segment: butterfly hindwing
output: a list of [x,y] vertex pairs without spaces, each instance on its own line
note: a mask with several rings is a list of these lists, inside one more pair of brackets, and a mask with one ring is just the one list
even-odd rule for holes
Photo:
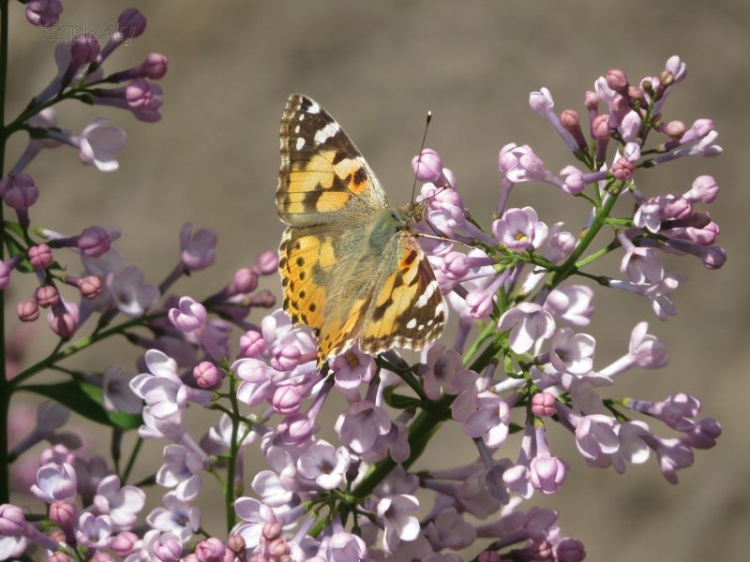
[[402,232],[394,241],[385,259],[388,266],[384,268],[382,281],[375,287],[373,298],[362,328],[359,344],[362,350],[371,353],[376,353],[395,346],[418,350],[441,335],[446,319],[446,309],[438,283],[425,254],[414,237],[407,232]]
[[289,99],[283,115],[280,134],[281,146],[281,164],[276,200],[279,217],[288,224],[298,226],[327,223],[354,217],[368,215],[389,205],[383,190],[356,146],[331,116],[314,101],[304,96],[292,95]]

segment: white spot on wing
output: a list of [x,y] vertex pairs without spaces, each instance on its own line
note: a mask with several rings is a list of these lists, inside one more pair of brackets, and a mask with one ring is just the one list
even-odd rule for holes
[[295,133],[299,133],[300,131],[300,125],[297,125],[294,130]]
[[305,117],[305,114],[300,114],[299,117],[299,121],[303,121]]
[[413,318],[406,324],[406,328],[409,329],[413,329],[416,325],[416,320],[417,319]]
[[297,151],[301,150],[304,146],[305,143],[305,139],[301,137],[299,137],[296,142],[296,149]]
[[420,308],[426,306],[432,296],[437,289],[438,291],[438,284],[436,281],[432,281],[426,288],[424,292],[417,301],[415,307]]
[[324,143],[327,139],[334,136],[339,130],[339,126],[335,123],[329,123],[323,127],[323,128],[316,132],[314,139],[315,143],[319,145]]
[[316,114],[320,113],[320,107],[317,103],[313,102],[311,102],[311,104],[307,111],[311,114]]

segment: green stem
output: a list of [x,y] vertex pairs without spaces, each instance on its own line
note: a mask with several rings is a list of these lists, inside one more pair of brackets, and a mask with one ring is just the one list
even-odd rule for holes
[[226,520],[227,530],[229,533],[236,523],[234,507],[235,493],[235,473],[237,456],[239,448],[238,435],[240,422],[239,415],[239,408],[236,393],[236,380],[234,374],[230,370],[229,375],[230,386],[229,391],[232,408],[232,432],[230,446],[230,452],[227,470],[227,480],[225,488]]
[[151,320],[164,316],[163,312],[143,316],[126,321],[111,328],[94,333],[79,340],[72,344],[61,349],[57,349],[44,359],[27,368],[12,380],[8,382],[10,393],[27,379],[36,374],[52,366],[59,361],[67,358],[87,348],[95,343],[113,336],[122,334],[129,329],[146,323]]
[[139,437],[132,451],[127,464],[121,480],[121,486],[125,486],[131,474],[133,468],[137,457],[143,444],[143,439]]
[[[10,500],[9,479],[8,446],[8,419],[11,394],[6,376],[5,363],[5,293],[3,289],[0,293],[0,504],[6,503]],[[9,0],[0,0],[0,177],[5,175],[5,152],[8,135],[5,124],[5,110],[6,88],[8,57],[8,18]],[[4,229],[0,229],[0,260],[4,260],[5,238]],[[0,201],[0,224],[4,224],[4,205]]]

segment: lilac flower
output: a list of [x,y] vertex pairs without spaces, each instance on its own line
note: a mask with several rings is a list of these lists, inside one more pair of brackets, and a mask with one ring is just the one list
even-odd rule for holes
[[515,353],[524,353],[530,350],[537,341],[547,339],[553,335],[555,328],[555,323],[552,315],[536,303],[523,302],[503,313],[498,322],[498,330],[503,331],[510,330],[509,344]]
[[110,475],[101,480],[97,488],[97,492],[94,498],[94,505],[98,514],[105,514],[109,516],[114,527],[120,530],[130,530],[135,525],[137,514],[144,508],[146,496],[142,490],[133,486],[127,486],[121,487],[120,480],[117,475]]
[[366,400],[353,403],[338,419],[335,428],[342,443],[357,454],[364,454],[373,447],[378,437],[385,435],[391,430],[391,420],[385,411],[371,402]]
[[367,554],[367,549],[364,541],[357,535],[343,531],[339,531],[331,536],[326,545],[326,549],[325,553],[326,559],[332,562],[357,562],[366,558]]
[[456,395],[473,386],[477,375],[464,367],[461,355],[454,349],[447,348],[439,343],[434,343],[422,352],[422,362],[419,367],[419,373],[423,378],[423,387],[426,394],[431,400],[437,400],[440,396],[442,388],[447,394]]
[[157,483],[165,487],[171,488],[176,487],[175,496],[178,500],[188,502],[192,501],[196,498],[202,487],[201,475],[207,458],[203,457],[181,445],[171,444],[164,447],[164,463],[157,473],[156,478]]
[[65,431],[57,431],[69,421],[70,411],[62,405],[48,401],[40,403],[37,408],[36,425],[29,435],[14,447],[14,454],[19,455],[26,451],[39,442],[45,440],[54,445],[60,444],[70,449],[75,449],[81,446],[81,441],[76,433]]
[[425,533],[434,548],[438,550],[445,548],[449,548],[453,550],[461,550],[470,546],[476,538],[476,531],[473,525],[465,521],[463,516],[453,507],[449,507],[440,511],[433,521],[428,524]]
[[557,329],[550,342],[550,360],[555,369],[561,372],[568,372],[575,375],[584,375],[591,371],[593,366],[593,357],[595,350],[596,342],[594,338],[587,334],[576,334],[571,328],[564,327]]
[[201,229],[194,233],[192,232],[193,226],[191,223],[186,223],[183,227],[180,233],[181,255],[181,262],[188,271],[194,271],[201,270],[213,265],[215,258],[215,251],[217,243],[217,236],[215,231],[211,229]]
[[133,375],[124,371],[121,366],[112,364],[105,369],[102,382],[103,400],[103,404],[108,411],[117,411],[135,414],[140,413],[143,405],[141,399],[136,395],[132,391],[129,384],[133,377]]
[[352,347],[349,351],[334,358],[331,367],[334,373],[335,381],[336,386],[344,390],[353,390],[359,388],[361,384],[370,382],[375,373],[376,367],[375,361],[371,355],[363,353],[356,347]]
[[0,179],[0,195],[7,205],[18,211],[26,211],[38,200],[39,194],[39,189],[30,175],[22,173],[15,176],[6,176]]
[[456,421],[463,421],[463,428],[465,433],[472,438],[477,438],[481,437],[489,448],[498,448],[506,439],[509,431],[510,411],[508,404],[498,395],[488,391],[482,391],[475,395],[470,392],[463,392],[456,401],[456,409],[461,408],[459,401],[473,399],[475,411],[469,414],[465,419]]
[[152,528],[162,532],[171,533],[178,537],[180,541],[184,542],[190,539],[193,533],[199,530],[201,522],[201,514],[199,508],[190,506],[187,502],[182,501],[177,498],[175,492],[169,492],[163,496],[164,507],[155,508],[147,517],[147,522]]
[[530,250],[538,248],[545,242],[548,234],[548,229],[546,224],[538,220],[537,212],[529,206],[522,209],[508,209],[501,218],[493,222],[492,230],[493,234],[498,241],[509,249],[516,250]]
[[146,283],[144,274],[138,266],[130,265],[117,272],[107,276],[107,287],[119,310],[130,317],[137,317],[143,314],[159,297],[158,289],[153,285]]
[[27,21],[33,25],[48,28],[54,26],[59,20],[60,15],[63,10],[63,6],[60,0],[30,0],[26,7],[26,15]]
[[248,549],[254,549],[259,545],[263,526],[267,523],[276,523],[283,522],[276,514],[273,509],[255,499],[247,497],[240,497],[235,502],[235,512],[245,523],[238,526],[234,532],[243,538]]
[[88,512],[83,512],[79,518],[78,527],[76,534],[77,541],[84,546],[95,550],[108,548],[111,541],[112,529],[112,521],[108,515],[95,516]]
[[409,495],[398,495],[381,499],[377,506],[377,514],[382,520],[385,526],[383,538],[383,547],[386,552],[392,552],[398,545],[402,541],[408,542],[416,539],[420,530],[419,520],[413,515],[409,515],[419,509],[419,503],[416,497]]
[[80,136],[51,131],[47,132],[51,138],[78,148],[81,162],[86,165],[96,167],[99,171],[106,172],[116,171],[120,166],[114,155],[122,149],[126,141],[126,133],[117,127],[108,125],[108,120],[99,118],[84,128]]
[[300,457],[297,461],[297,469],[302,476],[308,479],[313,480],[322,488],[326,490],[332,490],[339,487],[343,482],[351,461],[348,451],[344,447],[337,448],[323,440],[318,440],[309,447]]
[[37,472],[37,478],[36,483],[31,488],[31,492],[40,499],[47,503],[53,503],[56,501],[69,501],[74,499],[76,495],[77,483],[76,471],[72,465],[66,462],[59,464],[52,462],[40,467]]
[[534,488],[540,490],[543,494],[548,495],[556,493],[564,482],[566,478],[568,467],[567,463],[561,459],[551,455],[547,442],[547,437],[543,425],[536,428],[535,432],[537,453],[531,460],[529,464],[529,473],[530,481]]

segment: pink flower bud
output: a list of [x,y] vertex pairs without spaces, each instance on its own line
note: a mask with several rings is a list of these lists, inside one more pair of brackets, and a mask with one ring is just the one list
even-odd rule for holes
[[63,528],[72,528],[75,522],[76,508],[74,504],[64,501],[58,501],[51,504],[48,511],[50,520],[57,525]]
[[284,386],[277,388],[272,399],[272,406],[277,413],[284,415],[290,415],[298,412],[302,403],[302,396],[297,388],[292,386]]
[[186,333],[194,332],[201,329],[206,326],[207,314],[205,307],[201,304],[188,297],[182,297],[179,301],[179,308],[173,308],[169,310],[168,316],[172,324],[180,330]]
[[600,99],[599,95],[594,92],[589,90],[585,94],[585,105],[588,110],[592,110],[597,111],[600,103]]
[[627,181],[632,178],[634,169],[633,164],[624,158],[619,158],[612,166],[611,170],[613,175],[617,180],[622,181]]
[[252,293],[258,286],[258,274],[251,268],[241,268],[235,272],[232,281],[229,286],[229,292],[231,295]]
[[26,210],[32,206],[38,199],[39,195],[39,190],[31,176],[22,172],[15,177],[7,176],[0,180],[0,194],[7,205],[14,209],[19,211]]
[[635,104],[632,102],[637,102],[643,105],[646,100],[645,92],[642,88],[635,86],[629,86],[628,90],[627,95],[631,100],[631,105]]
[[561,170],[560,175],[564,181],[562,188],[563,191],[571,195],[576,195],[584,190],[586,185],[585,183],[583,174],[575,166],[569,165]]
[[257,268],[261,275],[270,275],[277,272],[279,259],[277,252],[270,250],[268,250],[260,253],[255,260],[255,267]]
[[244,552],[246,548],[246,543],[244,539],[241,535],[233,534],[228,537],[227,542],[227,548],[233,552],[239,554]]
[[272,367],[280,371],[291,371],[299,364],[302,357],[302,353],[299,348],[293,345],[285,345],[275,351],[271,363]]
[[443,163],[438,153],[434,149],[424,148],[420,154],[414,157],[411,162],[412,169],[418,181],[437,184],[443,179]]
[[71,43],[71,63],[79,67],[95,61],[101,50],[99,43],[95,35],[91,33],[87,33],[74,37]]
[[667,123],[661,128],[661,132],[673,138],[678,139],[685,133],[686,129],[685,125],[682,121],[674,120]]
[[[48,562],[70,562],[71,558],[66,554],[62,552],[55,552],[48,557]],[[65,542],[64,536],[59,542]]]
[[23,510],[21,508],[11,504],[4,504],[0,506],[0,534],[10,536],[21,536],[25,534],[27,524]]
[[130,555],[133,550],[133,548],[140,538],[133,533],[128,531],[120,533],[113,538],[110,544],[110,548],[121,558],[125,558]]
[[78,306],[74,303],[68,303],[60,301],[48,312],[47,319],[48,325],[52,331],[62,338],[70,338],[76,331],[79,318],[79,311]]
[[91,562],[115,562],[113,557],[110,555],[106,553],[101,552],[97,552],[91,559]]
[[138,37],[145,31],[147,24],[147,19],[140,11],[134,8],[130,8],[123,11],[118,18],[118,27],[125,36],[126,38],[131,39]]
[[33,299],[24,299],[19,302],[16,307],[16,312],[19,319],[23,322],[32,322],[37,320],[40,314],[38,302]]
[[203,361],[193,368],[193,375],[198,386],[205,389],[215,389],[221,384],[224,374],[216,365],[208,361]]
[[549,417],[554,415],[556,399],[553,395],[547,392],[542,392],[534,395],[532,399],[532,413],[538,417]]
[[60,298],[58,291],[54,286],[49,285],[45,285],[37,288],[34,295],[37,302],[42,308],[47,308],[59,302]]
[[142,75],[153,80],[157,80],[163,78],[167,72],[167,59],[164,55],[157,53],[149,53],[141,65],[139,69],[142,73]]
[[529,105],[533,111],[541,115],[545,115],[554,109],[554,101],[550,91],[546,88],[542,87],[539,92],[532,92],[529,97]]
[[608,140],[611,136],[609,126],[609,122],[610,116],[606,114],[598,115],[594,120],[592,124],[592,134],[596,140],[601,141]]
[[282,538],[278,538],[271,543],[269,547],[269,552],[272,557],[283,557],[289,554],[291,551],[290,547],[286,541]]
[[706,249],[700,256],[706,269],[718,269],[722,267],[726,261],[727,257],[726,253],[722,248],[713,246]]
[[443,270],[450,279],[455,280],[461,279],[467,275],[469,271],[468,257],[461,252],[455,252],[451,252],[446,255],[443,261]]
[[262,530],[262,535],[266,540],[271,541],[275,540],[281,537],[281,526],[277,523],[270,522],[264,524]]
[[566,537],[560,540],[555,549],[555,560],[562,562],[580,562],[584,560],[586,556],[584,545],[579,540]]
[[83,298],[88,299],[96,298],[102,292],[103,286],[101,280],[95,276],[88,276],[78,280],[77,286]]
[[53,256],[50,247],[46,244],[43,243],[36,246],[30,247],[28,251],[28,257],[31,264],[35,269],[44,269],[50,266],[53,261]]
[[588,147],[580,123],[580,116],[574,109],[566,109],[561,112],[560,117],[560,121],[562,125],[573,137],[579,147],[584,148]]
[[62,3],[58,0],[30,0],[26,7],[26,15],[27,21],[33,25],[47,28],[55,25],[58,21],[63,9]]
[[682,196],[687,200],[693,202],[712,203],[716,198],[718,194],[718,185],[716,181],[712,176],[702,175],[695,179],[690,190]]
[[168,538],[162,541],[161,538],[155,542],[153,549],[154,555],[163,562],[179,562],[182,549],[180,542],[177,540]]
[[217,538],[211,537],[197,544],[195,548],[195,556],[198,562],[223,562],[226,549],[222,542]]
[[607,85],[613,90],[619,93],[627,93],[628,85],[628,80],[626,74],[622,70],[616,69],[612,69],[607,72],[606,79]]
[[267,343],[260,332],[250,330],[241,336],[240,341],[240,351],[239,355],[242,357],[257,357],[263,354],[267,348]]
[[86,255],[92,257],[98,257],[107,252],[111,246],[111,238],[107,230],[98,226],[92,226],[83,230],[77,240],[77,247]]

